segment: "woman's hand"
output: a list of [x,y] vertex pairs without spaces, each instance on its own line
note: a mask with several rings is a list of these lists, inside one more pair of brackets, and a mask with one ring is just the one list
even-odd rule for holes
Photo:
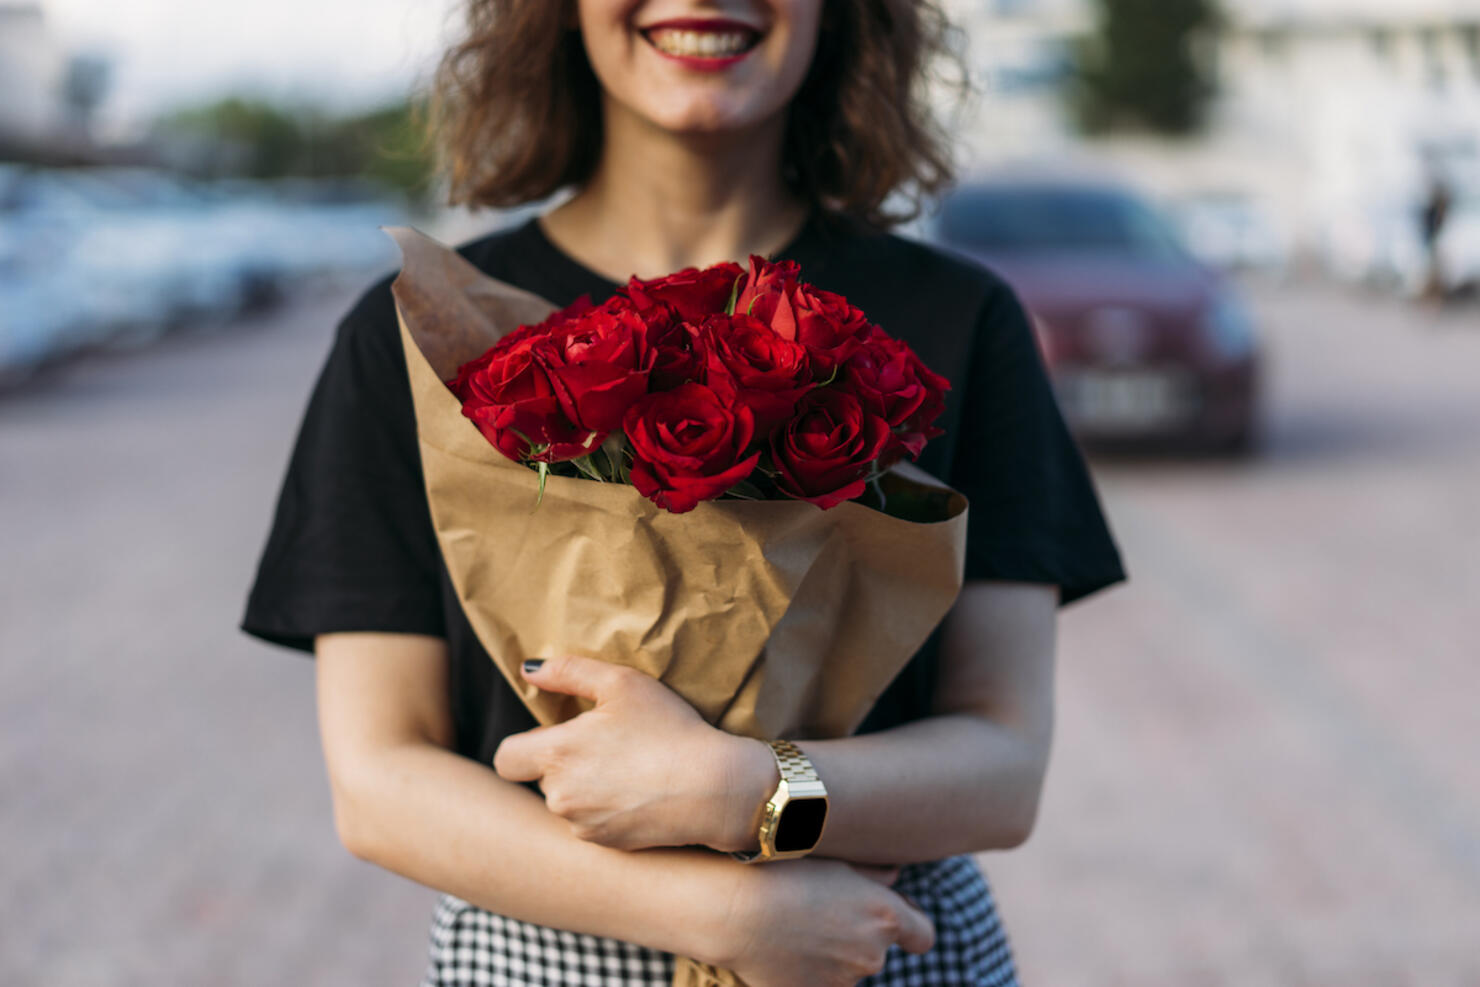
[[580,838],[624,851],[663,846],[705,845],[721,850],[743,850],[753,843],[760,810],[778,775],[765,744],[731,735],[709,726],[688,703],[661,682],[638,670],[594,659],[568,656],[525,665],[525,678],[542,689],[593,699],[596,707],[562,724],[541,727],[505,738],[496,751],[493,765],[499,776],[511,781],[539,781],[549,811],[569,820]]
[[897,943],[907,952],[924,953],[933,947],[936,933],[927,916],[891,888],[899,869],[856,865],[832,859],[808,858],[743,867],[733,899],[732,940],[719,963],[737,974],[751,987],[854,987],[861,978],[880,972],[889,947]]

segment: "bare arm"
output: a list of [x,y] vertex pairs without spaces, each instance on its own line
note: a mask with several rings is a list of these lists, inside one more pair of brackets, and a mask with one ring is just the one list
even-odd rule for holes
[[[854,861],[903,863],[1020,845],[1033,829],[1050,748],[1053,718],[1053,677],[1057,588],[1048,584],[968,583],[944,630],[934,716],[875,734],[837,740],[799,742],[828,787],[832,803],[828,823],[817,853]],[[773,787],[777,775],[768,757],[758,760],[752,776]]]
[[[754,984],[833,983],[838,976],[864,976],[893,941],[920,952],[933,941],[928,922],[885,886],[881,873],[864,874],[833,861],[796,861],[809,867],[750,868],[705,850],[661,849],[626,852],[579,839],[566,821],[548,811],[539,796],[450,751],[452,728],[446,697],[446,650],[442,640],[405,635],[336,633],[317,639],[320,724],[337,825],[343,844],[357,856],[496,912],[539,924],[622,939],[748,972]],[[778,941],[788,924],[801,927],[794,946]],[[814,969],[812,980],[794,980],[780,971]]]
[[[479,764],[451,754],[452,727],[445,700],[445,643],[437,639],[384,635],[329,635],[317,642],[320,725],[341,842],[355,855],[489,909],[539,923],[649,943],[670,951],[710,951],[705,931],[672,922],[671,908],[654,896],[632,895],[632,888],[651,886],[656,878],[672,886],[688,885],[692,897],[715,883],[719,858],[689,851],[659,850],[637,857],[570,838],[568,825],[547,811],[537,794],[504,782]],[[573,897],[560,891],[583,886],[588,893]]]
[[[934,716],[876,734],[797,744],[811,757],[833,800],[829,821],[816,854],[855,862],[896,864],[1019,845],[1032,829],[1048,757],[1052,726],[1052,688],[1057,589],[1047,584],[980,582],[967,585],[945,628]],[[562,725],[516,734],[503,742],[494,763],[502,777],[517,781],[540,779],[550,810],[569,819],[582,839],[624,849],[698,843],[724,850],[754,849],[761,809],[777,782],[776,768],[766,745],[711,728],[669,688],[641,673],[591,659],[559,657],[524,675],[539,688],[589,697],[596,707]]]

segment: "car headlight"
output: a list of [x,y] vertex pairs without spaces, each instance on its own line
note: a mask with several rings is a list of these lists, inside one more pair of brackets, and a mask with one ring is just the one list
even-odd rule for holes
[[1212,302],[1204,314],[1203,323],[1205,334],[1214,352],[1225,359],[1244,358],[1254,350],[1256,341],[1253,320],[1244,304],[1231,293],[1222,292]]

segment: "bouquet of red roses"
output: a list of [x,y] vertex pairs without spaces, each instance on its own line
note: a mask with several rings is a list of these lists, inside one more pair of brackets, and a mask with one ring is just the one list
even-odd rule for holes
[[795,262],[770,263],[753,255],[747,272],[733,263],[632,282],[599,307],[583,299],[538,324],[520,327],[460,369],[450,384],[466,414],[501,453],[538,471],[632,484],[643,496],[675,514],[691,511],[698,503],[724,496],[758,500],[792,497],[825,509],[857,497],[904,454],[916,459],[927,440],[941,433],[932,424],[943,410],[948,381],[929,370],[907,345],[884,332],[844,298],[801,282]]
[[[949,610],[962,586],[966,500],[907,464],[933,435],[947,384],[843,297],[804,284],[794,263],[727,265],[632,283],[599,307],[582,302],[565,310],[483,274],[454,252],[410,230],[392,230],[406,261],[394,286],[430,510],[442,556],[464,614],[503,676],[541,724],[560,723],[589,709],[590,701],[537,689],[519,673],[525,658],[573,653],[624,664],[660,679],[721,730],[764,739],[848,736]],[[736,987],[735,975],[686,959],[676,964],[675,987]]]

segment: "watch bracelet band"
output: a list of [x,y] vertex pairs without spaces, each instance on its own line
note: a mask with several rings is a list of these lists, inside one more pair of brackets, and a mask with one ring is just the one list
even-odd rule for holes
[[788,782],[821,782],[811,761],[792,742],[785,740],[773,740],[768,742],[778,767],[782,779]]
[[[812,763],[796,745],[786,740],[765,741],[770,749],[780,777],[777,787],[768,800],[767,807],[775,800],[783,788],[790,790],[795,787],[816,785],[825,801],[826,790]],[[771,818],[768,812],[763,815],[760,836],[762,847],[757,851],[745,851],[733,853],[734,858],[746,863],[758,863],[774,859],[801,856],[805,853],[777,854],[773,844],[767,848],[767,836],[774,842],[775,834],[774,824],[780,821]]]

